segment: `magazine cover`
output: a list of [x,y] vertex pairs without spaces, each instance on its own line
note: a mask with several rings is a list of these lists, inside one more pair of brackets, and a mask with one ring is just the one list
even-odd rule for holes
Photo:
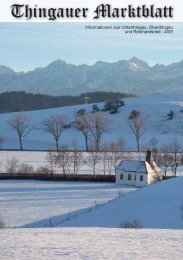
[[92,1],[84,0],[32,0],[22,1],[8,0],[0,5],[0,241],[0,259],[36,260],[77,259],[141,260],[146,259],[155,260],[168,259],[179,260],[183,259],[183,67],[183,5],[179,0],[153,0],[149,1],[125,0]]

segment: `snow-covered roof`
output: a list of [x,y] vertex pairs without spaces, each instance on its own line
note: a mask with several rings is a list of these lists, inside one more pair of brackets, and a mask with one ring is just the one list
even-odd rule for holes
[[119,170],[121,170],[125,172],[129,172],[144,173],[146,174],[154,172],[160,172],[160,170],[155,163],[154,161],[152,166],[146,161],[130,160],[123,160],[125,161],[120,161],[122,162],[118,165],[116,169]]

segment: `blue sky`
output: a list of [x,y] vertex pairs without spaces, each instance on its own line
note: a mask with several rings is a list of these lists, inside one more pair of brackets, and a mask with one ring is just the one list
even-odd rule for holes
[[[31,70],[37,67],[42,67],[47,65],[57,59],[62,59],[69,63],[77,64],[83,64],[83,63],[91,65],[98,61],[105,61],[112,62],[124,59],[129,59],[134,56],[147,61],[151,65],[158,63],[168,64],[179,61],[183,59],[183,23],[169,24],[174,26],[174,34],[148,35],[126,35],[120,30],[104,31],[106,30],[85,30],[85,25],[111,25],[108,23],[99,24],[93,23],[0,23],[0,65],[5,65],[12,68],[17,71],[26,70],[24,71]],[[126,25],[123,23],[113,23],[112,25]],[[138,24],[130,24],[134,25]]]

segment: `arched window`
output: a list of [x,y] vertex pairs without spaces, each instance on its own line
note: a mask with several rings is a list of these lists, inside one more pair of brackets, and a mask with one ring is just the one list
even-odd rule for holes
[[128,180],[131,180],[131,174],[128,174]]
[[140,175],[140,181],[143,181],[143,175]]

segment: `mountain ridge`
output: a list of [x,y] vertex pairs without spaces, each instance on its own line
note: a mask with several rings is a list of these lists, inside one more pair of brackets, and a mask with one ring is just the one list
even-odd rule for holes
[[40,67],[28,72],[16,72],[7,66],[1,65],[0,68],[0,93],[8,91],[22,91],[45,94],[54,96],[61,95],[79,95],[84,92],[103,91],[111,91],[111,89],[116,92],[134,93],[138,95],[171,92],[183,91],[183,60],[167,65],[157,63],[153,66],[150,66],[146,61],[133,57],[128,60],[120,60],[116,62],[110,62],[98,61],[92,65],[80,64],[82,65],[75,65],[67,63],[64,60],[58,59],[52,62],[45,67]]

